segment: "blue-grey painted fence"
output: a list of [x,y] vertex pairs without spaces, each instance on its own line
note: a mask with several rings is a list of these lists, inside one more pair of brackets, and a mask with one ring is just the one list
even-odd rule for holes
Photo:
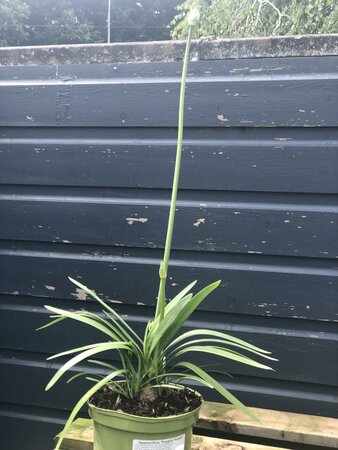
[[[46,303],[71,308],[98,308],[66,279],[70,274],[112,301],[140,332],[154,311],[159,261],[162,254],[175,147],[180,61],[57,65],[18,65],[0,67],[0,175],[1,185],[0,208],[1,313],[0,318],[1,347],[0,422],[10,434],[6,449],[50,449],[53,437],[83,386],[80,382],[45,393],[43,387],[58,364],[45,361],[49,354],[95,339],[93,332],[67,323],[40,333],[33,331],[49,318],[42,306]],[[258,58],[201,60],[191,62],[186,104],[187,113],[181,184],[170,274],[170,295],[195,278],[201,285],[222,278],[222,285],[187,324],[187,328],[203,326],[225,330],[272,351],[280,360],[274,373],[261,372],[231,363],[227,368],[236,378],[221,381],[249,405],[337,417],[338,283],[338,56],[322,56]],[[205,397],[218,399],[210,391]]]

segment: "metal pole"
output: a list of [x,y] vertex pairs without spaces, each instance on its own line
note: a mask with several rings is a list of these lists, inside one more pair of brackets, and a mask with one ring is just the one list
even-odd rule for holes
[[107,25],[107,42],[110,43],[111,41],[110,29],[111,27],[111,0],[108,0],[108,8]]

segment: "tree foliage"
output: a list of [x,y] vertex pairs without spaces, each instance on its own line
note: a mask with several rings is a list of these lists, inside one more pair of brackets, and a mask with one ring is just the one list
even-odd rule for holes
[[170,38],[170,31],[168,25],[175,14],[175,8],[179,2],[175,0],[114,0],[112,4],[112,11],[113,11],[111,32],[114,41],[128,41],[151,40],[162,40]]
[[81,11],[76,11],[72,4],[72,0],[58,0],[57,2],[48,0],[26,0],[30,9],[30,18],[27,24],[28,30],[27,42],[31,45],[39,45],[75,43],[86,43],[95,41],[100,42],[101,38]]
[[[66,44],[106,42],[107,36],[107,22],[108,0],[0,0],[0,45],[33,45]],[[170,38],[170,30],[168,25],[176,13],[175,8],[181,0],[111,0],[111,42],[126,41],[161,40]]]
[[24,25],[29,16],[29,7],[23,0],[0,0],[0,46],[14,46],[19,44],[27,38],[27,33]]
[[199,27],[194,30],[194,37],[215,36],[224,38],[235,37],[269,36],[278,35],[316,34],[325,33],[338,33],[338,4],[337,0],[186,0],[177,7],[178,12],[171,24],[172,28],[171,34],[173,38],[178,39],[185,38],[187,34],[186,11],[196,6],[201,10],[201,18]]
[[[201,12],[201,23],[194,31],[194,37],[208,36],[227,37],[240,37],[303,34],[338,33],[338,0],[186,0],[182,4],[182,0],[111,0],[111,42],[158,40],[173,38],[183,38],[187,36],[186,12],[192,6],[197,6]],[[0,46],[64,44],[107,42],[107,16],[108,0],[0,0]]]

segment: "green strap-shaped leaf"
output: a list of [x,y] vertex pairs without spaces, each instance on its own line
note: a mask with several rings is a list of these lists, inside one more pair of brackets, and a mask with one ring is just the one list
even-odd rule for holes
[[207,353],[213,355],[220,356],[231,360],[258,368],[266,370],[274,370],[268,366],[264,365],[236,352],[217,347],[209,346],[192,346],[183,349],[177,352],[175,356],[176,358],[186,353],[193,352]]
[[72,358],[60,368],[52,378],[47,385],[45,389],[46,391],[50,389],[62,376],[65,372],[75,365],[84,360],[95,354],[100,353],[105,351],[121,349],[129,349],[128,345],[124,343],[118,343],[112,342],[114,343],[106,343],[101,345],[101,346],[89,349]]
[[94,364],[99,365],[103,367],[115,370],[119,370],[118,369],[117,367],[105,362],[98,360],[93,360],[91,359],[87,362]]
[[86,311],[81,312],[81,314],[96,321],[96,322],[101,324],[109,328],[117,341],[126,341],[126,337],[123,332],[122,334],[121,332],[114,322],[110,320],[107,320],[103,317],[102,317],[95,313]]
[[[119,331],[120,336],[121,334],[121,339],[125,340],[127,339],[134,346],[137,351],[141,352],[141,348],[139,344],[136,341],[123,327],[116,318],[115,320],[113,316],[110,312],[103,311],[106,316],[111,320]],[[137,336],[137,341],[142,344],[142,343],[141,339],[134,333],[133,332],[133,336]]]
[[210,336],[227,340],[238,344],[249,349],[254,350],[260,353],[267,354],[271,354],[271,352],[262,349],[247,342],[243,340],[222,332],[206,329],[199,329],[195,330],[192,330],[185,333],[178,337],[168,345],[168,349],[176,345],[180,342],[191,337],[202,336]]
[[185,342],[179,346],[175,348],[169,353],[166,352],[168,362],[173,358],[174,358],[179,351],[194,344],[204,344],[209,343],[218,344],[222,344],[222,346],[231,346],[236,347],[248,352],[253,353],[263,358],[268,359],[273,361],[277,361],[276,359],[265,354],[263,354],[255,350],[248,348],[244,346],[224,339],[210,338],[206,338],[204,339],[197,339]]
[[125,372],[124,370],[119,370],[111,373],[101,380],[85,393],[78,402],[75,406],[70,415],[61,433],[57,436],[58,440],[56,445],[55,450],[59,450],[63,440],[74,420],[76,416],[82,407],[95,393],[98,390],[107,384],[109,381]]
[[53,355],[47,358],[47,360],[51,360],[54,359],[71,354],[76,353],[78,353],[82,351],[97,347],[99,347],[105,344],[109,344],[112,342],[102,342],[100,343],[90,344],[85,346],[72,349],[62,352]]
[[115,335],[109,327],[88,316],[88,313],[72,312],[65,310],[46,305],[45,304],[45,308],[54,313],[56,313],[68,318],[84,323],[93,327],[97,329],[110,337],[114,339]]
[[165,318],[156,329],[151,329],[148,334],[148,339],[150,339],[149,353],[151,353],[159,342],[161,340],[162,347],[166,347],[168,344],[178,332],[184,323],[190,316],[204,299],[215,289],[219,286],[220,281],[216,281],[202,289],[202,290],[192,297],[190,301],[180,302],[169,312]]
[[74,284],[85,291],[87,294],[91,296],[96,300],[109,312],[124,326],[137,340],[141,341],[139,337],[134,331],[115,310],[105,303],[95,292],[76,280],[70,277],[67,278]]
[[197,282],[197,280],[195,280],[176,295],[166,306],[164,315],[167,315],[176,305],[176,304],[180,302],[190,290],[194,287]]
[[80,372],[82,373],[78,373],[69,378],[66,382],[67,384],[70,383],[75,380],[83,376],[89,375],[89,373],[87,372]]
[[[154,339],[157,339],[159,330],[163,323],[163,318],[161,321],[159,317],[153,322],[150,322],[147,327],[144,339],[144,352],[147,354],[152,347],[152,343]],[[183,308],[184,304],[188,303],[193,297],[193,293],[191,293],[181,298],[181,299],[179,307]],[[168,315],[164,317],[166,317],[166,321],[168,319]],[[169,314],[170,317],[170,311],[168,314]]]
[[54,320],[50,322],[49,322],[42,326],[36,329],[35,330],[35,331],[39,331],[41,330],[49,327],[66,319],[66,317],[59,317]]
[[204,384],[210,385],[222,395],[226,399],[237,408],[245,414],[257,422],[263,425],[263,422],[248,408],[234,396],[218,382],[212,377],[203,370],[195,365],[191,363],[187,362],[181,362],[176,365],[178,367],[184,367],[192,371],[198,378],[201,383]]

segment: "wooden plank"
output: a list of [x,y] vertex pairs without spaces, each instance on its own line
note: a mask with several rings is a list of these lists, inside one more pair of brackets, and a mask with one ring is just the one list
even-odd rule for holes
[[[133,79],[152,78],[159,79],[167,77],[179,79],[182,68],[182,61],[177,59],[169,61],[162,58],[158,61],[133,61],[129,54],[128,60],[124,62],[114,62],[111,58],[107,63],[103,61],[83,64],[78,62],[54,64],[43,64],[0,66],[0,80],[16,81],[21,80],[58,80],[63,81],[96,79],[101,80]],[[267,75],[290,76],[309,74],[318,76],[324,73],[329,77],[336,73],[337,55],[321,57],[301,56],[296,57],[250,58],[243,60],[239,58],[234,59],[224,58],[214,58],[218,61],[210,60],[189,61],[189,79],[204,77],[209,79],[222,76],[235,77],[239,80],[250,75]],[[182,42],[178,43],[170,42],[171,45],[177,44],[182,47]],[[47,51],[52,53],[53,49],[49,47]],[[209,46],[214,47],[214,42],[210,42]],[[19,49],[21,53],[27,48]],[[109,46],[106,50],[110,50],[113,46]],[[231,44],[228,38],[226,43]],[[205,41],[202,45],[207,45]]]
[[[272,66],[271,62],[241,61],[241,68],[232,62],[216,61],[196,62],[191,66],[192,77],[188,80],[186,122],[187,126],[227,127],[231,126],[250,127],[257,126],[272,127],[337,126],[338,81],[333,58],[323,58],[320,63],[314,58],[294,58],[291,64],[290,57],[286,65],[282,58]],[[67,68],[65,73],[53,79],[40,80],[33,77],[23,80],[2,80],[0,101],[7,105],[6,110],[0,117],[0,126],[102,126],[136,127],[151,126],[173,127],[177,125],[177,105],[179,90],[179,69],[165,71],[173,63],[158,63],[151,65],[136,81],[135,66],[125,65],[125,72],[120,68],[124,65],[109,66],[107,78],[98,77],[96,68],[87,65],[81,78],[77,79],[76,69]],[[135,108],[135,98],[139,107]]]
[[[147,126],[176,126],[179,81],[165,81],[156,84],[142,82],[125,84],[99,83],[78,84],[72,81],[33,85],[31,81],[24,85],[2,86],[0,98],[1,102],[7,105],[6,111],[0,115],[0,126],[118,126],[122,127]],[[186,126],[199,126],[222,127],[237,126],[246,127],[259,126],[272,127],[337,126],[338,80],[323,76],[310,79],[305,75],[302,79],[272,79],[272,77],[250,81],[244,80],[240,82],[225,78],[219,82],[205,79],[201,82],[190,81],[187,86],[187,111],[185,120]],[[141,107],[135,108],[135,98]]]
[[[219,439],[203,436],[193,435],[192,450],[269,450],[289,450],[285,447],[276,447],[249,443],[224,439]],[[64,439],[62,446],[62,450],[93,450],[93,426],[91,420],[83,419],[77,419],[74,423]]]
[[[221,283],[208,302],[201,304],[200,309],[213,312],[260,316],[266,317],[297,318],[331,321],[338,320],[338,306],[337,302],[338,278],[335,261],[311,259],[275,258],[259,255],[234,255],[202,253],[197,260],[194,252],[173,252],[170,268],[170,281],[167,294],[171,298],[190,281],[195,279],[200,280],[199,286],[221,279]],[[65,276],[81,277],[83,283],[90,284],[107,300],[113,298],[127,305],[143,305],[152,306],[155,300],[159,264],[162,252],[151,249],[145,249],[140,252],[130,249],[114,249],[102,247],[78,247],[71,244],[21,244],[0,243],[1,293],[64,299],[77,299],[74,287]]]
[[50,408],[37,408],[30,406],[21,404],[18,402],[11,404],[0,402],[1,438],[1,449],[16,450],[36,450],[41,449],[50,450],[54,448],[53,441],[54,436],[61,430],[67,417],[67,413],[63,411],[56,411]]
[[93,450],[93,436],[94,432],[92,420],[84,419],[79,418],[75,421],[68,432],[62,444],[61,450]]
[[[39,354],[22,351],[7,351],[1,350],[3,356],[0,360],[1,373],[3,382],[0,388],[0,396],[6,404],[18,404],[16,387],[23,379],[30,380],[30,389],[22,391],[20,402],[32,406],[57,411],[63,411],[64,419],[91,384],[80,378],[77,383],[69,384],[63,383],[46,393],[44,388],[55,372],[60,367],[60,363],[48,363],[45,359],[50,354]],[[247,376],[236,375],[234,379],[229,381],[219,380],[223,386],[248,405],[256,405],[260,407],[268,407],[278,409],[287,409],[296,412],[306,410],[315,414],[327,414],[337,418],[337,407],[338,401],[337,388],[319,385],[277,380]],[[68,336],[67,346],[59,346],[58,350],[64,350],[74,346],[74,325],[71,324],[62,328],[62,334]],[[213,390],[196,385],[190,385],[199,390],[205,399],[212,401],[221,401],[220,396]],[[86,328],[76,341],[83,345],[93,341]],[[88,364],[83,364],[79,370],[93,371],[93,367]],[[22,339],[28,339],[35,333],[31,330],[31,335],[24,333]],[[39,338],[47,340],[47,335],[39,334]],[[103,338],[96,334],[97,342]],[[115,364],[115,360],[107,359],[108,362]],[[54,345],[57,332],[52,337]],[[66,342],[60,338],[62,345]],[[73,372],[69,375],[74,375],[79,372]],[[42,322],[46,323],[47,317]],[[81,412],[86,413],[86,408]]]
[[[287,192],[338,193],[338,140],[333,140],[332,131],[318,134],[320,138],[311,140],[277,137],[281,134],[275,131],[276,138],[268,139],[262,131],[260,140],[248,137],[228,140],[226,135],[219,140],[216,136],[186,140],[183,151],[180,189]],[[106,139],[57,138],[37,139],[13,138],[0,138],[0,179],[2,184],[85,186],[162,188],[170,188],[176,147],[175,138],[169,139],[156,138],[156,132],[153,139]],[[213,177],[204,177],[206,167]],[[304,131],[304,139],[308,135]],[[160,177],[155,175],[161,173]]]
[[198,426],[207,429],[227,432],[242,435],[269,438],[283,441],[294,442],[319,446],[329,447],[334,449],[338,449],[338,419],[277,411],[251,408],[265,424],[260,425],[247,418],[244,414],[230,406],[219,403],[210,403],[206,402],[202,408],[199,421]]
[[203,436],[197,435],[193,435],[192,450],[292,450],[285,447],[278,447],[267,445],[263,445],[241,441],[235,441],[227,439],[220,439]]
[[[299,196],[274,197],[267,194],[214,194],[210,197],[202,193],[194,195],[181,193],[177,206],[176,230],[173,239],[173,249],[217,252],[331,258],[338,258],[338,206],[333,198],[310,199]],[[137,192],[137,199],[134,192],[110,192],[65,190],[57,191],[36,189],[30,192],[26,189],[22,192],[12,189],[3,190],[0,200],[0,214],[7,218],[0,225],[0,233],[3,239],[14,240],[27,240],[45,242],[68,242],[87,244],[126,246],[145,248],[162,248],[164,243],[168,209],[168,201],[161,193]]]
[[[203,357],[203,364],[214,364],[220,370],[228,371],[235,376],[233,381],[220,376],[220,381],[230,389],[242,391],[241,384],[245,385],[244,391],[254,391],[255,397],[264,396],[280,397],[287,404],[291,392],[294,397],[299,397],[300,404],[306,399],[313,402],[318,400],[327,402],[327,411],[338,401],[337,393],[338,367],[332,367],[330,362],[336,358],[338,336],[334,327],[307,326],[301,333],[292,329],[293,323],[276,323],[275,319],[261,321],[243,316],[231,319],[230,315],[211,314],[206,311],[199,311],[182,329],[182,333],[198,328],[215,329],[246,340],[260,347],[270,350],[279,361],[270,363],[276,372],[260,370],[209,355],[189,354],[189,361],[200,364]],[[24,395],[30,396],[34,389],[35,393],[34,400],[46,405],[51,404],[50,392],[47,397],[40,387],[46,384],[49,376],[41,367],[48,368],[47,364],[44,360],[44,354],[57,353],[69,348],[74,348],[102,340],[102,336],[95,330],[70,322],[51,328],[48,333],[43,331],[37,333],[33,330],[48,322],[48,312],[43,308],[43,304],[69,309],[88,309],[99,314],[101,308],[89,302],[80,301],[67,302],[50,299],[44,299],[31,304],[29,299],[22,299],[20,304],[13,296],[0,298],[9,302],[0,306],[1,341],[4,348],[22,350],[24,341],[26,352],[30,352],[27,357],[32,367],[22,367],[20,361],[25,360],[25,355],[19,351],[18,356],[8,360],[2,369],[2,379],[7,381],[0,390],[8,402],[14,402],[17,394],[16,388],[7,389],[14,376],[31,379],[31,389],[21,396],[23,402]],[[124,316],[139,335],[143,335],[146,324],[152,317],[154,309],[150,310],[138,306],[131,308],[115,304],[117,311]],[[68,406],[70,400],[61,398],[57,395],[55,408],[61,408],[63,403]],[[42,372],[37,375],[28,376],[34,365]],[[118,359],[114,353],[107,353],[104,357],[110,359]],[[260,405],[255,398],[250,404]],[[21,334],[17,336],[16,329],[21,329]],[[15,329],[11,326],[13,321],[17,324]],[[316,411],[313,404],[311,411]],[[325,384],[325,389],[320,386]]]

